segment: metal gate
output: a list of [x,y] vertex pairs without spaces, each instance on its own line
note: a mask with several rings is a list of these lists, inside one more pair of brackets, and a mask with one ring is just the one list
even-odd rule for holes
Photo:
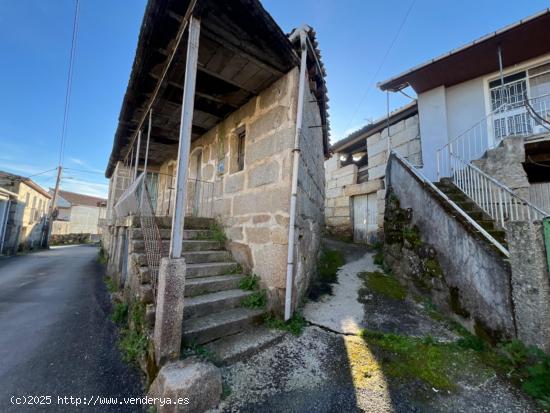
[[365,243],[373,241],[376,236],[378,230],[377,223],[377,197],[376,192],[370,194],[354,196],[353,199],[353,218],[354,238],[354,242]]

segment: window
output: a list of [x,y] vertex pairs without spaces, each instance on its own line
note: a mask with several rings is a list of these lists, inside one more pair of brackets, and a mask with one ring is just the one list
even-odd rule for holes
[[244,169],[245,147],[245,139],[246,135],[245,130],[243,130],[238,133],[237,138],[237,171],[241,171]]

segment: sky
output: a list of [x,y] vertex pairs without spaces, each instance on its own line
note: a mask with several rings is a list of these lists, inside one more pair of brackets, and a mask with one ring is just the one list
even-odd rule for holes
[[[550,6],[549,0],[512,1],[506,0],[395,0],[262,0],[263,5],[285,32],[307,23],[316,30],[323,61],[326,68],[332,143],[386,113],[386,94],[375,87],[377,83]],[[75,0],[20,0],[0,2],[0,169],[30,177],[46,188],[54,186],[59,150]],[[78,36],[61,189],[106,197],[108,185],[104,173],[111,150],[121,104],[130,74],[146,0],[81,0]],[[409,99],[399,94],[390,94],[390,105],[393,109],[408,103]],[[408,18],[404,18],[412,4]]]

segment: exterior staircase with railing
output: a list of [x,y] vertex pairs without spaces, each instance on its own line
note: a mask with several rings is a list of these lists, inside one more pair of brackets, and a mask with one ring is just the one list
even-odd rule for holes
[[[186,262],[186,277],[183,322],[183,345],[207,345],[217,360],[224,361],[237,359],[245,353],[249,354],[251,348],[257,347],[259,342],[266,345],[279,338],[279,335],[258,326],[266,310],[242,307],[243,301],[253,292],[240,289],[239,284],[245,275],[228,250],[225,249],[224,242],[215,240],[213,228],[215,221],[209,218],[186,217],[182,255]],[[135,261],[139,266],[139,278],[142,283],[150,283],[150,274],[144,250],[143,234],[140,228],[133,228],[131,234],[131,249]],[[158,225],[164,251],[168,251],[170,240],[170,219],[157,219]]]

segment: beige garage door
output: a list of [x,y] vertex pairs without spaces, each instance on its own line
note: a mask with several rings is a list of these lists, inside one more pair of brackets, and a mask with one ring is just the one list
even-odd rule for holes
[[370,194],[354,196],[353,199],[353,213],[354,235],[354,242],[363,243],[371,242],[375,238],[377,231],[377,201],[376,192]]

